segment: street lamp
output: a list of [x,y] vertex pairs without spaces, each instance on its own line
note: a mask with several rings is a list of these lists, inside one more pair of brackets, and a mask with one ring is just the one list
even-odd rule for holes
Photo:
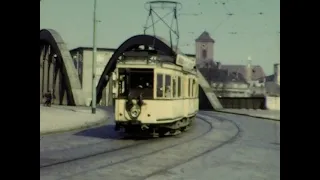
[[92,114],[95,114],[96,112],[96,79],[95,75],[96,69],[96,53],[97,49],[96,44],[96,24],[97,26],[96,14],[97,0],[94,0],[94,4],[93,19],[93,42],[92,65],[92,104],[91,102],[92,110]]

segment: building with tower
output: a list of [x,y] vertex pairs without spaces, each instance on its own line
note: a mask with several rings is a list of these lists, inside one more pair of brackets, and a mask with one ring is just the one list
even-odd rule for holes
[[197,66],[200,67],[213,67],[214,65],[214,61],[213,57],[214,53],[214,45],[215,41],[211,38],[208,32],[204,31],[196,40],[195,47]]
[[259,65],[252,65],[250,57],[246,65],[225,65],[220,62],[216,61],[214,57],[214,49],[215,41],[210,36],[208,32],[204,31],[195,41],[195,48],[196,52],[194,57],[197,63],[196,63],[199,70],[204,76],[211,85],[213,89],[218,96],[225,97],[247,97],[263,95],[270,94],[280,94],[280,67],[279,63],[274,66],[275,71],[274,75],[268,76],[266,77],[262,67]]
[[219,62],[215,61],[214,56],[214,45],[215,41],[211,38],[208,32],[204,31],[195,41],[195,51],[196,49],[195,57],[196,63],[199,70],[211,85],[217,96],[224,97],[247,97],[251,96],[250,89],[249,90],[250,85],[246,80],[245,75],[237,71],[230,71],[227,66],[223,65]]

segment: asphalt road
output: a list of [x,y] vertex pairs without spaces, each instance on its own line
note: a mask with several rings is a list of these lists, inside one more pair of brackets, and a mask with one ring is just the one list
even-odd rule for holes
[[84,131],[44,136],[40,140],[40,179],[71,179],[80,180],[85,179],[135,180],[143,179],[154,180],[174,179],[201,180],[217,179],[222,180],[256,180],[260,179],[273,180],[280,179],[280,122],[227,114],[211,112],[200,112],[193,128],[186,132],[175,137],[138,140],[126,139],[123,134],[114,132],[112,122],[105,126]]

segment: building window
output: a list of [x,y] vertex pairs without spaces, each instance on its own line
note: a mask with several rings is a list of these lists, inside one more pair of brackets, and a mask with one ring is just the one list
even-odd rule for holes
[[207,58],[207,50],[202,50],[202,58],[205,59]]

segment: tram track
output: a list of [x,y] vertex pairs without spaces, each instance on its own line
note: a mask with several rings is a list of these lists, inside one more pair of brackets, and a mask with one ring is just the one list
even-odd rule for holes
[[164,173],[169,170],[175,167],[189,162],[195,159],[212,152],[222,147],[235,141],[240,137],[243,132],[240,127],[239,125],[238,125],[234,122],[226,118],[224,118],[217,116],[212,115],[212,113],[203,112],[202,114],[208,117],[213,117],[221,122],[226,121],[227,121],[233,124],[237,129],[237,133],[235,134],[229,139],[223,142],[218,145],[208,149],[205,151],[194,156],[190,157],[185,160],[181,162],[178,162],[169,166],[168,166],[165,168],[150,174],[142,178],[142,179],[146,179],[159,174]]
[[[174,167],[184,164],[216,150],[225,145],[234,142],[241,136],[242,132],[241,128],[234,122],[226,118],[221,117],[209,112],[202,112],[197,115],[196,122],[201,119],[201,123],[195,123],[195,126],[200,125],[207,126],[207,129],[197,136],[179,141],[179,138],[183,138],[190,131],[197,127],[192,127],[189,131],[177,136],[153,139],[140,143],[127,146],[109,151],[94,154],[75,159],[54,164],[40,168],[40,177],[57,177],[54,179],[77,179],[97,171],[108,171],[114,169],[118,171],[123,167],[128,167],[139,166],[139,161],[146,162],[147,159],[159,157],[159,154],[168,154],[162,156],[166,157],[171,151],[182,149],[192,144],[197,144],[200,146],[204,143],[212,141],[206,138],[212,135],[216,125],[222,124],[226,122],[235,126],[236,131],[229,137],[225,140],[221,141],[216,141],[216,143],[204,146],[204,148],[200,150],[192,146],[190,156],[186,155],[176,161],[166,162],[167,165],[163,167],[159,164],[156,170],[145,172],[138,179],[148,179],[148,178],[164,174]],[[156,148],[146,148],[153,145],[156,144]],[[134,152],[133,155],[129,155],[129,152]],[[163,148],[159,148],[159,144],[163,146]],[[147,147],[147,143],[151,143]],[[222,131],[229,131],[226,129]]]
[[[160,174],[167,171],[173,167],[186,163],[215,150],[225,145],[234,141],[239,135],[240,131],[238,126],[236,133],[232,137],[225,140],[219,141],[211,145],[209,142],[214,139],[206,139],[206,135],[211,136],[215,125],[219,126],[221,123],[225,123],[226,119],[221,118],[212,120],[206,120],[208,119],[212,119],[212,116],[204,114],[196,117],[206,122],[210,126],[210,130],[197,137],[184,142],[178,143],[174,145],[164,148],[155,150],[145,154],[126,159],[125,160],[100,166],[97,168],[88,169],[85,171],[74,174],[59,179],[70,179],[74,178],[76,179],[88,173],[92,172],[101,171],[105,171],[111,169],[116,169],[128,167],[138,166],[138,169],[132,168],[138,172],[132,172],[134,174],[138,174],[139,170],[143,175],[139,179],[146,179],[152,176]],[[164,163],[168,165],[163,166],[162,162],[152,161],[152,159],[157,159],[159,156],[159,154],[163,154],[165,158],[167,156],[170,160]],[[149,173],[146,165],[138,165],[140,161],[141,162],[153,162],[149,165],[154,166],[159,170],[153,171],[151,169]],[[177,151],[177,150],[181,152],[180,158],[171,158],[169,157]],[[187,153],[180,150],[185,149],[185,152],[187,147],[191,147],[191,153]],[[200,148],[194,148],[195,146],[199,146]],[[209,145],[203,145],[208,142]],[[219,121],[219,124],[214,122]],[[219,133],[213,136],[218,136]],[[205,149],[201,148],[202,145]],[[226,121],[230,122],[229,120]],[[234,125],[234,123],[231,124]]]
[[212,111],[202,111],[202,115],[203,114],[210,117],[220,121],[222,122],[223,121],[227,121],[231,123],[236,127],[238,132],[237,133],[234,137],[231,138],[231,142],[230,140],[228,143],[226,144],[231,143],[235,141],[241,137],[242,137],[242,136],[244,132],[244,131],[239,124],[231,120],[231,119],[219,116],[219,115]]
[[[75,163],[78,161],[85,160],[89,158],[95,158],[93,157],[103,156],[117,152],[122,151],[123,151],[135,148],[142,148],[145,144],[149,143],[149,144],[154,142],[159,143],[161,143],[169,139],[174,139],[178,137],[180,137],[180,135],[177,136],[160,138],[152,139],[150,139],[140,143],[136,143],[131,145],[100,152],[76,158],[66,160],[48,164],[40,166],[41,171],[49,168],[53,168],[59,166],[64,166],[71,163]],[[114,166],[113,165],[124,163],[131,160],[140,158],[144,156],[146,156],[162,151],[166,149],[169,149],[188,142],[193,141],[200,138],[210,132],[213,128],[212,124],[207,120],[205,118],[197,117],[197,119],[201,120],[205,123],[207,124],[208,128],[207,130],[196,136],[192,138],[181,141],[178,141],[178,143],[172,144],[163,148],[155,150],[152,151],[147,153],[143,153],[139,155],[123,159],[119,161],[110,163],[102,167]],[[182,136],[189,132],[185,132],[181,134]],[[196,127],[192,127],[189,131],[191,131],[191,130]],[[86,171],[89,171],[93,169],[90,169]]]
[[[251,119],[238,119],[232,116],[226,116],[220,113],[201,111],[197,116],[195,125],[189,131],[177,136],[147,140],[146,142],[126,147],[103,154],[99,154],[92,156],[52,166],[40,168],[40,179],[74,179],[78,180],[85,179],[101,179],[110,178],[115,180],[119,179],[148,180],[169,179],[175,177],[192,177],[192,169],[202,169],[195,166],[206,166],[224,161],[228,161],[228,154],[236,150],[226,150],[241,146],[248,146],[253,147],[254,142],[247,142],[255,131],[249,131],[252,126]],[[238,154],[233,154],[229,161],[237,156],[248,157],[244,153],[249,150],[237,149]],[[231,166],[229,162],[227,164],[219,165],[219,167]],[[257,143],[256,147],[267,149]],[[250,159],[244,159],[243,162],[251,162]],[[251,140],[260,142],[259,139],[252,138]],[[210,159],[218,161],[213,163]],[[228,136],[222,135],[224,132]],[[209,177],[207,174],[203,177]],[[258,128],[262,125],[257,125]],[[245,140],[248,144],[244,143]]]
[[[267,169],[271,166],[275,166],[274,159],[271,155],[273,151],[279,151],[279,148],[271,148],[268,144],[269,139],[273,139],[273,136],[265,136],[264,132],[260,134],[259,130],[252,129],[252,127],[259,129],[265,125],[266,131],[273,128],[274,124],[263,121],[264,120],[259,121],[258,118],[239,118],[236,116],[226,116],[222,113],[206,112],[204,111],[200,113],[221,121],[227,121],[233,124],[237,129],[237,133],[228,140],[203,152],[184,161],[178,162],[160,170],[136,179],[143,180],[176,179],[209,179],[216,176],[222,179],[255,179],[259,177],[265,177],[262,179],[276,179],[277,175],[274,169]],[[266,160],[263,158],[267,155],[270,159]],[[279,139],[278,135],[274,135],[275,139]],[[239,168],[234,167],[241,167],[242,170],[240,174]],[[260,175],[259,176],[253,175],[253,172]],[[268,164],[272,161],[272,165]],[[259,165],[254,164],[259,162]],[[257,136],[252,136],[254,134]]]
[[[149,142],[143,142],[139,143],[134,143],[130,145],[125,146],[104,151],[79,157],[66,160],[56,162],[48,164],[42,165],[40,165],[40,169],[50,167],[59,165],[64,164],[75,161],[84,159],[101,155],[114,152],[116,151],[123,150],[141,145],[148,143]],[[94,144],[92,145],[97,145],[98,143]],[[74,149],[79,148],[77,147],[75,148],[71,148]],[[148,140],[151,141],[152,141],[152,139]],[[67,149],[70,150],[72,149]]]

